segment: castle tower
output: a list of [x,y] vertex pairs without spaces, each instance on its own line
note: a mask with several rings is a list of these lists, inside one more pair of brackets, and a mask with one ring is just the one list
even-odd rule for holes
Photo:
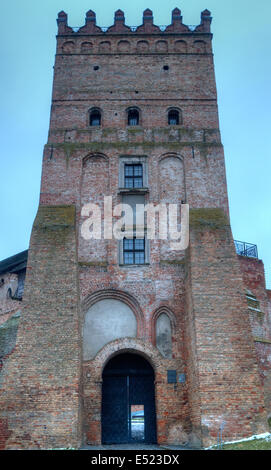
[[[264,402],[245,298],[243,282],[230,228],[223,149],[220,136],[212,49],[211,16],[208,10],[202,11],[200,24],[194,28],[183,25],[180,9],[172,11],[172,23],[165,28],[155,26],[151,10],[144,10],[142,25],[136,28],[127,27],[122,10],[115,12],[114,25],[106,29],[97,26],[94,11],[87,12],[85,25],[76,30],[68,26],[66,13],[58,14],[58,30],[49,136],[44,151],[40,203],[31,238],[22,315],[15,350],[6,362],[2,373],[1,418],[2,445],[6,448],[37,448],[78,447],[87,442],[92,444],[139,441],[147,443],[209,445],[216,442],[219,429],[223,426],[223,435],[230,440],[264,431]],[[102,223],[101,239],[87,237],[93,228],[89,222],[92,204],[99,207],[102,222],[110,212],[111,202],[113,209],[120,203],[129,204],[134,211],[137,204],[190,205],[189,246],[185,249],[172,249],[168,239],[148,239],[144,219],[139,239],[134,232],[134,220],[129,229],[131,235],[119,240],[103,236],[112,232],[111,220]],[[113,226],[122,214],[115,212],[112,219]]]

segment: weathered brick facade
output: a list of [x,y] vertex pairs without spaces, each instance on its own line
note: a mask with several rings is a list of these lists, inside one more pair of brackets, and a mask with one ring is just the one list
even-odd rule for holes
[[[93,11],[87,13],[85,26],[75,31],[67,25],[67,16],[63,11],[59,15],[50,129],[44,152],[40,204],[31,237],[23,309],[15,350],[5,362],[0,378],[2,384],[0,441],[3,448],[32,448],[79,447],[84,443],[101,443],[102,372],[110,358],[125,351],[144,356],[154,368],[157,440],[161,444],[178,444],[191,443],[205,446],[215,443],[221,423],[225,423],[223,434],[227,440],[265,431],[267,427],[266,407],[270,409],[270,311],[261,261],[237,259],[230,227],[223,149],[220,138],[210,27],[210,12],[206,9],[201,16],[201,24],[192,30],[183,24],[180,10],[174,9],[171,23],[164,31],[154,25],[150,9],[144,12],[142,25],[133,31],[125,25],[122,11],[116,12],[114,25],[104,31],[96,25]],[[104,196],[113,196],[113,207],[130,194],[144,196],[145,203],[188,203],[190,207],[190,245],[186,251],[171,251],[166,240],[150,240],[148,258],[144,264],[126,265],[120,261],[120,243],[116,240],[85,240],[80,234],[85,217],[81,215],[82,207],[91,201],[103,207]],[[121,183],[121,161],[144,161],[146,184],[142,190],[124,190]],[[248,315],[246,287],[259,299],[265,316],[258,325],[258,319]],[[167,345],[169,354],[158,340],[157,320],[162,316],[172,332]],[[131,106],[139,111],[139,126],[127,126],[127,111]],[[114,308],[120,309],[127,321],[124,335],[124,324],[114,326]],[[101,112],[101,125],[90,126],[90,112],[93,108]],[[169,109],[179,110],[178,125],[168,125]],[[166,373],[174,369],[183,380],[168,384]],[[97,340],[105,342],[95,349]],[[257,340],[254,347],[253,334]]]

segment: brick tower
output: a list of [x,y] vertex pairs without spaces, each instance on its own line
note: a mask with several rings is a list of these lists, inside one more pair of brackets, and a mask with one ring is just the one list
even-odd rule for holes
[[[15,349],[6,362],[1,375],[1,440],[4,448],[33,448],[78,447],[87,442],[92,444],[139,441],[148,443],[208,445],[215,443],[221,426],[226,439],[240,438],[265,431],[264,397],[247,309],[243,280],[230,229],[223,149],[220,137],[212,48],[211,19],[209,10],[201,12],[201,23],[194,29],[183,24],[180,9],[172,11],[172,23],[164,29],[155,25],[150,9],[143,11],[143,25],[135,28],[126,26],[123,11],[117,10],[113,26],[106,29],[97,26],[94,11],[87,11],[85,25],[76,30],[68,26],[66,13],[60,12],[57,19],[58,31],[49,137],[44,151],[40,202],[31,237],[22,314]],[[90,202],[98,205],[104,218],[104,197],[112,198],[112,206],[125,202],[134,209],[137,204],[190,204],[190,241],[187,250],[170,250],[169,240],[148,240],[144,225],[140,239],[133,236],[123,239],[85,239],[82,234]]]

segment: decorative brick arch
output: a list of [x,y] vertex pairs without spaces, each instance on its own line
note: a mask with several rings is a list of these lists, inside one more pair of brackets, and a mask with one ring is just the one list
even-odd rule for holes
[[[88,154],[83,157],[82,160],[82,167],[84,167],[84,166],[87,162],[89,160],[92,158],[100,158],[108,162],[109,162],[109,160],[108,156],[102,153],[97,152],[93,152],[93,153]],[[94,108],[90,108],[92,109],[90,111],[93,109],[95,109]],[[99,108],[95,108],[96,109],[98,109]]]
[[102,381],[102,377],[103,371],[108,362],[114,357],[119,354],[126,353],[132,353],[140,355],[146,359],[150,363],[154,370],[155,376],[156,381],[161,379],[162,370],[161,361],[163,358],[159,351],[150,343],[146,344],[146,342],[141,339],[135,338],[120,338],[109,343],[104,346],[96,355],[92,362],[93,371],[95,371],[95,377],[92,378],[98,381]]
[[90,308],[94,304],[101,300],[108,299],[113,299],[118,300],[128,305],[133,312],[136,318],[137,322],[137,337],[144,338],[145,326],[145,322],[143,313],[139,304],[137,300],[131,295],[127,292],[114,289],[109,289],[105,290],[100,290],[90,294],[82,301],[82,306],[81,310],[82,320],[86,313]]
[[[182,162],[184,161],[184,157],[180,154],[175,152],[169,152],[162,154],[159,158],[159,163],[165,159],[170,157],[174,157]],[[169,108],[168,111],[171,109],[176,109],[181,110],[178,108]]]

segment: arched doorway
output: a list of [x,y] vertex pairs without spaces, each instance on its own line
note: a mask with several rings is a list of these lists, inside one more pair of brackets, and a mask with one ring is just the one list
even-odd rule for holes
[[102,397],[102,444],[110,444],[136,442],[147,443],[156,443],[156,419],[155,406],[154,383],[154,372],[152,367],[149,362],[139,355],[130,353],[124,353],[116,356],[111,359],[106,366],[103,372]]

